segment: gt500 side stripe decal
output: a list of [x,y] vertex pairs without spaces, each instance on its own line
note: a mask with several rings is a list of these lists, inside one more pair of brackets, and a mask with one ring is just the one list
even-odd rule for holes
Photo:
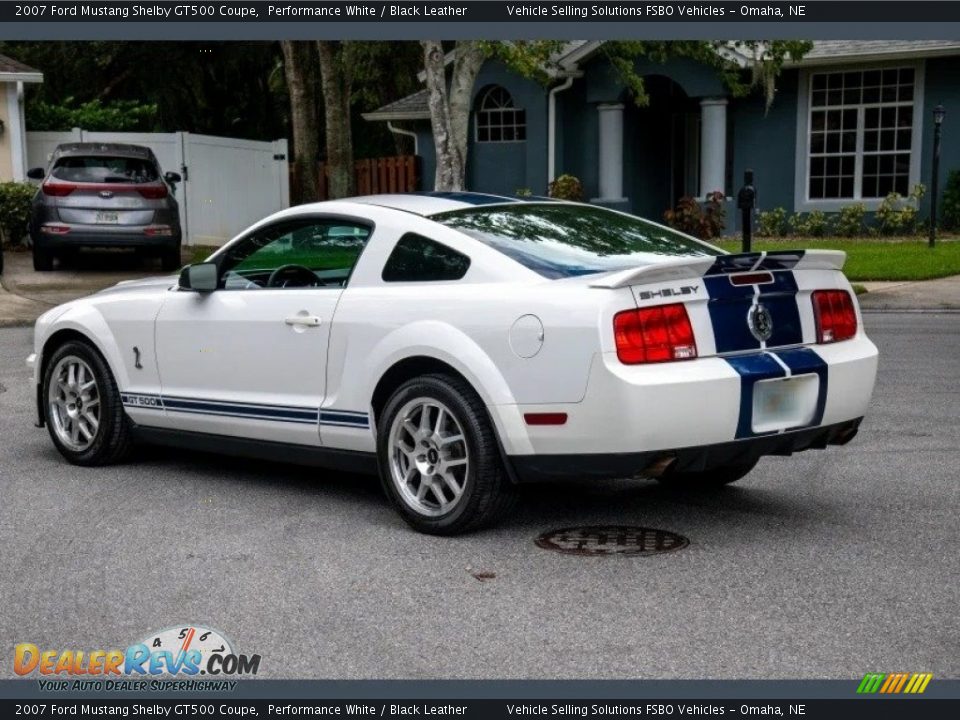
[[361,428],[369,428],[369,417],[367,413],[347,410],[319,410],[315,408],[291,406],[283,406],[255,403],[242,403],[229,401],[165,396],[153,394],[133,393],[121,393],[121,400],[125,407],[144,409],[166,410],[172,412],[241,418],[300,424],[314,424]]

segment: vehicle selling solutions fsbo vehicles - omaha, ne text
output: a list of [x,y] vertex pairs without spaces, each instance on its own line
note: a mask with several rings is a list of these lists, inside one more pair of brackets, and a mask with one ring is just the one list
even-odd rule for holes
[[847,443],[856,433],[874,387],[878,351],[864,333],[856,300],[841,270],[845,255],[832,251],[783,251],[732,255],[658,224],[591,205],[465,193],[372,196],[293,207],[262,221],[180,276],[127,282],[48,311],[36,323],[33,366],[39,415],[59,451],[74,464],[97,465],[119,460],[134,439],[379,473],[392,503],[411,525],[425,532],[453,534],[486,524],[509,505],[518,482],[566,477],[656,477],[668,482],[730,483],[749,473],[760,457]]
[[180,268],[181,229],[178,204],[173,195],[174,185],[182,180],[175,171],[162,174],[154,153],[147,147],[115,143],[69,143],[58,146],[52,154],[48,170],[33,168],[28,173],[29,178],[43,181],[34,199],[30,224],[34,270],[51,271],[55,257],[82,248],[133,248],[159,255],[164,271]]

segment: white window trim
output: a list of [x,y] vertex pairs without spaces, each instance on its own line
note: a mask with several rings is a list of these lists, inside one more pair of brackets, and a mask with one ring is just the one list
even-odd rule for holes
[[[922,142],[924,122],[924,80],[925,60],[916,61],[892,61],[877,63],[819,67],[800,70],[798,79],[799,85],[797,108],[794,198],[794,212],[807,212],[815,210],[835,212],[848,205],[861,203],[869,212],[878,209],[884,198],[810,199],[808,195],[810,159],[809,146],[810,88],[813,74],[843,71],[854,71],[899,68],[914,68],[913,125],[911,139],[911,154],[908,186],[910,190],[921,180]],[[856,155],[857,177],[859,177],[863,160],[862,141],[862,111],[858,115],[858,129]],[[855,184],[855,193],[861,191]]]
[[[513,94],[504,86],[495,84],[485,89],[480,99],[480,107],[474,111],[474,142],[477,144],[517,144],[526,142],[526,132],[528,127],[525,114],[525,119],[522,125],[515,123],[511,125],[499,125],[501,129],[508,127],[513,127],[516,135],[516,129],[520,127],[524,129],[525,138],[521,140],[479,140],[479,133],[480,126],[479,119],[482,113],[487,112],[493,112],[489,110],[485,111],[482,107],[484,100],[488,94],[497,88],[503,89],[509,96],[512,102],[515,102]],[[501,108],[501,110],[512,110],[516,112],[521,111],[526,112],[525,108],[519,107],[515,105],[511,108]]]

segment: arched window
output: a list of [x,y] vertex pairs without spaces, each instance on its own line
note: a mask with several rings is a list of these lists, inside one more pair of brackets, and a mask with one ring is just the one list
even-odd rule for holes
[[478,102],[475,122],[477,142],[515,142],[526,141],[526,121],[525,110],[516,108],[509,92],[501,86],[491,86],[482,93]]

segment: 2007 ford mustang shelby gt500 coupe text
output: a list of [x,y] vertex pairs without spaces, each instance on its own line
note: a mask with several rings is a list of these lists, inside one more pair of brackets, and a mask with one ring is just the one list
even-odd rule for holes
[[864,333],[855,298],[842,272],[843,252],[789,251],[732,255],[660,225],[594,206],[546,200],[525,201],[468,192],[373,196],[294,207],[258,223],[202,263],[183,268],[180,277],[128,282],[48,311],[36,323],[33,365],[39,414],[57,448],[71,463],[97,465],[117,461],[135,439],[380,473],[386,492],[403,517],[419,531],[450,534],[480,526],[507,508],[517,482],[562,477],[654,477],[677,482],[731,483],[749,472],[760,457],[846,443],[855,435],[874,386],[878,351]]

